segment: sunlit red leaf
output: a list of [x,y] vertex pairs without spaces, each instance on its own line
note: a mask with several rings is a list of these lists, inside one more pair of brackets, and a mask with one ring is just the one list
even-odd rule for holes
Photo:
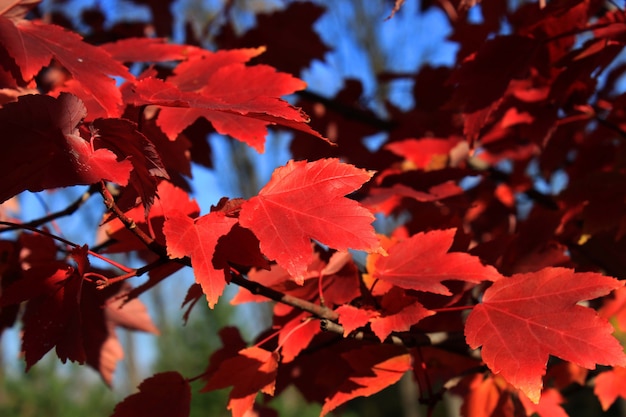
[[514,417],[516,414],[509,387],[501,377],[489,375],[477,374],[467,381],[468,387],[468,391],[461,408],[461,412],[464,417],[476,417],[491,416]]
[[378,312],[371,310],[362,309],[349,305],[345,305],[338,307],[335,311],[340,315],[338,320],[344,329],[343,337],[347,337],[352,331],[364,326],[369,322],[371,318],[378,316]]
[[237,222],[235,218],[226,217],[223,212],[213,212],[195,219],[179,212],[171,214],[166,220],[163,229],[166,238],[169,257],[182,258],[186,256],[190,257],[196,280],[202,287],[207,299],[209,307],[213,307],[222,293],[228,278],[228,271],[223,269],[228,265],[214,265],[213,258],[218,239],[228,233]]
[[177,372],[171,371],[157,374],[143,381],[138,387],[139,392],[129,396],[116,406],[114,412],[111,417],[133,417],[140,416],[163,417],[188,417],[190,412],[191,388],[188,382]]
[[626,398],[626,367],[620,366],[604,372],[596,377],[594,391],[599,400],[603,410],[608,410],[611,405],[615,402],[618,397],[622,398]]
[[[277,72],[274,68],[262,65],[246,66],[245,62],[262,52],[264,49],[244,49],[212,53],[206,51],[201,54],[195,54],[177,67],[175,75],[165,82],[151,77],[143,79],[125,89],[125,99],[136,105],[153,104],[163,106],[158,116],[157,123],[168,137],[173,140],[186,128],[199,118],[203,117],[210,121],[217,132],[228,135],[245,142],[259,151],[263,151],[268,125],[277,124],[300,130],[322,138],[308,126],[308,117],[299,109],[295,108],[279,97],[305,88],[304,82],[288,74]],[[245,89],[234,87],[245,84]]]
[[292,275],[296,281],[301,283],[313,256],[310,239],[314,239],[335,249],[344,250],[348,248],[370,251],[379,250],[379,242],[370,223],[374,220],[372,214],[357,203],[343,196],[356,190],[370,178],[372,174],[348,164],[343,164],[334,158],[309,163],[291,161],[285,166],[277,169],[268,183],[256,196],[243,204],[239,219],[241,225],[252,230],[259,239],[262,252],[270,259],[274,259]]
[[54,58],[67,70],[80,85],[82,89],[77,89],[73,91],[83,98],[95,99],[103,111],[98,114],[89,114],[90,118],[103,117],[116,117],[120,115],[120,108],[122,103],[120,91],[115,87],[115,80],[110,76],[117,76],[132,80],[133,77],[125,66],[111,58],[104,50],[83,42],[80,36],[55,25],[45,24],[41,22],[21,20],[16,24],[0,16],[0,30],[2,34],[0,41],[19,66],[24,80],[29,81],[45,66]]
[[100,48],[107,52],[113,58],[121,62],[151,62],[178,61],[186,59],[191,55],[200,51],[198,48],[186,45],[181,45],[169,43],[163,38],[128,38],[119,40],[115,42],[100,45]]
[[535,403],[539,402],[543,377],[550,354],[592,370],[598,364],[626,366],[626,356],[618,341],[611,336],[612,326],[590,309],[576,304],[581,301],[597,298],[621,287],[623,283],[596,273],[579,273],[563,268],[547,268],[533,273],[519,274],[497,281],[484,294],[482,302],[473,309],[466,322],[465,333],[468,344],[474,349],[482,346],[482,358],[492,371],[500,374],[510,383],[521,390]]
[[464,253],[448,252],[453,242],[455,233],[455,229],[448,229],[416,234],[410,238],[395,244],[388,249],[389,256],[378,258],[373,273],[374,277],[402,288],[431,292],[444,295],[451,295],[449,289],[443,285],[441,281],[452,280],[460,280],[475,283],[483,281],[497,281],[502,277],[495,268],[483,265],[477,257]]
[[533,404],[526,396],[520,396],[519,398],[526,411],[526,415],[534,415],[536,414],[542,417],[568,417],[569,415],[561,406],[565,401],[557,389],[545,389],[542,393],[538,404]]

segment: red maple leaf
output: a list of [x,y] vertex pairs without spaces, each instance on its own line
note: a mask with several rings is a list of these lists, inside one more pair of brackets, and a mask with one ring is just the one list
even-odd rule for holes
[[453,137],[443,139],[433,138],[408,139],[401,141],[393,142],[385,146],[385,148],[411,162],[415,168],[427,170],[432,169],[437,169],[447,164],[451,150],[461,141],[460,137]]
[[608,410],[618,397],[626,398],[626,368],[620,366],[604,372],[596,377],[594,391],[600,402],[603,410]]
[[455,229],[448,229],[416,234],[410,238],[395,244],[388,249],[389,257],[379,257],[375,264],[374,277],[402,288],[430,292],[445,295],[451,295],[451,291],[440,282],[447,280],[460,280],[475,283],[483,281],[497,281],[502,277],[494,267],[482,265],[478,257],[459,252],[448,253],[454,239]]
[[270,180],[257,196],[252,198],[242,205],[239,220],[241,225],[252,230],[259,240],[262,252],[270,259],[275,259],[297,282],[302,283],[313,257],[310,239],[315,239],[321,243],[340,250],[353,249],[371,251],[379,250],[380,245],[371,223],[374,218],[371,213],[356,202],[343,197],[347,194],[356,190],[371,177],[371,173],[348,164],[344,164],[335,159],[325,159],[308,163],[304,161],[296,162],[290,161],[286,166],[276,169]]
[[128,38],[100,45],[100,48],[104,50],[113,58],[121,62],[154,62],[177,61],[188,59],[193,54],[198,53],[203,50],[192,46],[169,43],[165,38]]
[[124,356],[123,348],[116,331],[116,327],[122,327],[127,330],[136,330],[156,334],[160,333],[151,320],[146,307],[139,299],[127,299],[123,296],[128,294],[131,289],[129,285],[112,285],[103,290],[99,290],[92,283],[86,283],[82,289],[80,306],[81,312],[81,333],[86,356],[86,363],[100,373],[103,380],[107,385],[111,386],[117,364]]
[[529,399],[524,396],[520,396],[519,399],[526,411],[526,415],[532,416],[536,414],[542,417],[568,417],[569,415],[561,406],[565,401],[559,391],[552,388],[550,388],[543,391],[538,404],[532,403]]
[[0,174],[4,180],[0,189],[0,203],[25,190],[35,191],[72,185],[96,183],[104,179],[126,186],[133,167],[129,160],[118,161],[118,155],[106,148],[97,149],[94,139],[86,140],[80,136],[77,127],[86,114],[85,107],[78,98],[69,94],[63,94],[57,98],[41,95],[29,95],[20,97],[18,102],[6,104],[0,111],[0,123],[3,127],[4,147],[0,159]]
[[140,416],[163,417],[188,417],[190,412],[191,388],[187,380],[177,372],[171,371],[156,374],[142,382],[138,387],[139,392],[129,396],[116,406],[114,412],[111,417],[133,417]]
[[116,76],[128,79],[133,78],[126,67],[107,54],[105,50],[83,42],[80,36],[55,25],[51,25],[36,21],[18,20],[15,24],[10,20],[0,16],[0,31],[2,35],[0,42],[20,68],[21,74],[25,81],[30,81],[45,66],[54,58],[72,75],[75,82],[79,84],[80,88],[73,88],[72,91],[85,101],[90,100],[97,102],[100,112],[88,115],[93,119],[97,117],[118,117],[121,113],[120,109],[122,102],[121,93],[110,76]]
[[202,391],[209,391],[233,386],[229,396],[228,409],[232,411],[233,417],[241,417],[253,407],[255,398],[259,391],[269,395],[273,395],[278,364],[277,354],[254,346],[239,351],[237,355],[224,360],[210,377]]
[[193,219],[182,213],[173,213],[166,219],[163,229],[166,239],[169,257],[176,258],[190,257],[196,281],[201,285],[208,301],[209,307],[213,307],[222,293],[228,278],[227,265],[214,265],[213,258],[218,240],[221,236],[226,235],[237,222],[235,218],[226,217],[224,213],[218,211]]
[[465,328],[466,341],[474,350],[482,345],[482,359],[494,373],[500,374],[510,383],[524,392],[533,402],[538,403],[542,387],[542,377],[550,354],[592,370],[596,364],[617,365],[626,366],[626,356],[618,341],[611,336],[613,328],[605,319],[601,318],[591,309],[578,305],[579,301],[594,299],[622,286],[623,282],[595,273],[576,273],[572,270],[563,268],[546,268],[536,272],[516,275],[496,282],[484,294],[482,303],[476,306],[468,317]]
[[343,336],[346,337],[353,331],[366,325],[372,318],[376,317],[380,314],[373,310],[362,309],[351,305],[344,305],[339,307],[335,310],[339,315],[338,321],[344,329]]
[[113,151],[118,155],[128,159],[132,164],[133,168],[129,182],[144,207],[146,217],[156,195],[157,178],[169,179],[169,176],[163,164],[155,146],[145,135],[138,131],[138,126],[130,121],[122,119],[96,119],[92,125],[92,134],[95,140],[105,148]]
[[396,313],[373,318],[370,321],[370,325],[372,330],[382,343],[394,331],[402,332],[409,331],[412,325],[417,323],[426,317],[436,314],[432,311],[428,310],[418,302],[414,302]]
[[[215,52],[205,51],[195,54],[176,68],[175,75],[164,81],[151,77],[145,78],[125,88],[125,101],[136,105],[153,104],[163,106],[158,115],[157,124],[172,141],[186,128],[199,118],[204,117],[210,122],[218,133],[229,135],[248,144],[262,153],[268,125],[278,124],[306,132],[317,137],[323,138],[308,126],[308,116],[279,97],[305,88],[306,83],[288,74],[277,72],[274,68],[264,65],[246,66],[245,62],[263,52],[264,48]],[[236,88],[243,85],[247,88]]]
[[351,371],[346,379],[339,385],[337,390],[325,400],[320,416],[322,417],[340,405],[354,398],[362,396],[369,396],[378,392],[385,388],[398,382],[405,372],[411,369],[411,357],[404,349],[388,345],[370,345],[357,349],[351,350],[342,354],[343,359],[350,365]]
[[467,389],[461,410],[461,414],[465,417],[479,417],[490,416],[513,417],[517,416],[511,394],[509,385],[500,377],[492,375],[475,374],[461,383],[461,389]]

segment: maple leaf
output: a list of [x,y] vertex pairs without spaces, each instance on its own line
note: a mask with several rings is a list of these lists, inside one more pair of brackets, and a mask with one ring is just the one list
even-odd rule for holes
[[20,68],[23,79],[29,81],[45,66],[54,58],[71,74],[80,87],[72,90],[76,94],[85,101],[93,99],[98,103],[101,112],[89,114],[92,119],[98,117],[116,117],[121,114],[120,109],[122,102],[121,93],[110,76],[116,76],[128,79],[134,79],[125,66],[113,59],[102,49],[83,42],[80,36],[55,25],[46,24],[36,21],[20,20],[14,23],[0,15],[0,42],[14,59]]
[[415,168],[427,170],[436,169],[440,169],[446,166],[451,150],[462,140],[456,137],[442,139],[438,138],[431,138],[409,139],[388,144],[384,147],[395,154],[401,156],[411,162]]
[[469,391],[465,396],[463,404],[461,408],[461,414],[465,417],[472,417],[495,416],[512,417],[516,416],[515,409],[510,392],[510,387],[500,376],[476,374],[468,379],[464,380],[464,384],[468,385]]
[[269,395],[273,395],[278,364],[277,354],[254,346],[239,351],[237,355],[224,360],[210,377],[202,391],[208,391],[233,386],[229,396],[228,409],[232,411],[233,417],[241,417],[253,407],[255,398],[259,391]]
[[[323,139],[321,135],[308,126],[309,117],[279,97],[304,88],[306,83],[290,75],[278,72],[272,67],[263,65],[246,66],[244,62],[263,52],[263,48],[213,52],[206,51],[192,55],[189,60],[182,63],[176,68],[175,75],[164,81],[151,77],[145,78],[125,87],[125,100],[135,105],[153,104],[163,106],[158,115],[157,124],[172,141],[186,128],[199,118],[204,117],[210,122],[218,133],[229,135],[250,145],[260,152],[264,151],[264,145],[268,125],[277,124],[303,131]],[[232,86],[245,85],[244,89]]]
[[531,416],[536,414],[542,417],[567,417],[569,416],[561,406],[565,401],[564,399],[558,390],[551,388],[543,391],[537,405],[529,401],[527,397],[521,395],[519,399],[526,411],[526,415]]
[[188,381],[181,375],[177,372],[171,371],[157,374],[143,381],[138,387],[139,392],[126,397],[123,401],[117,404],[111,417],[133,417],[140,416],[163,417],[188,417],[190,412],[191,388]]
[[124,351],[116,331],[116,327],[122,327],[127,330],[136,330],[158,335],[159,331],[153,323],[144,304],[139,299],[129,299],[125,297],[131,290],[131,286],[114,284],[102,290],[97,289],[94,284],[85,284],[82,289],[80,305],[82,342],[85,350],[87,364],[98,371],[103,380],[108,386],[112,385],[113,376],[118,362],[124,357]]
[[139,131],[137,125],[124,119],[96,119],[92,125],[92,134],[97,141],[103,144],[106,148],[114,151],[118,155],[128,158],[133,166],[129,182],[136,192],[144,207],[146,217],[156,195],[157,185],[157,178],[169,179],[169,176],[153,143]]
[[366,325],[370,320],[370,319],[378,316],[378,312],[371,310],[360,309],[360,308],[350,305],[344,305],[334,310],[340,315],[338,320],[344,329],[343,336],[346,337],[353,331]]
[[597,396],[604,411],[608,410],[618,397],[626,398],[626,367],[619,366],[607,371],[603,372],[596,377],[595,382],[594,393]]
[[361,396],[369,396],[378,392],[385,388],[398,382],[405,372],[411,369],[411,357],[405,350],[391,345],[371,345],[357,349],[351,350],[342,354],[343,359],[347,361],[352,370],[347,379],[340,384],[336,392],[328,397],[325,401],[320,414],[322,417],[342,404],[354,398]]
[[352,249],[370,251],[377,251],[381,247],[371,224],[374,218],[371,213],[356,202],[343,197],[348,193],[355,191],[374,174],[348,164],[344,164],[335,159],[326,159],[308,163],[304,161],[297,162],[291,161],[285,166],[275,170],[268,184],[254,197],[242,205],[239,221],[242,226],[252,230],[259,240],[262,252],[271,259],[275,259],[297,282],[302,283],[313,257],[310,239],[314,239],[333,248],[340,250]]
[[182,258],[186,256],[190,256],[196,282],[200,284],[205,294],[210,308],[214,306],[225,287],[228,277],[227,265],[214,265],[213,258],[218,240],[221,236],[226,235],[237,222],[235,218],[226,217],[224,213],[218,211],[193,219],[182,213],[172,213],[165,221],[163,232],[166,238],[168,255],[173,258]]
[[626,366],[626,356],[618,341],[611,336],[612,326],[591,309],[578,305],[579,301],[594,299],[623,286],[623,282],[595,273],[576,273],[572,270],[563,268],[546,268],[536,272],[514,275],[496,282],[485,292],[481,303],[475,307],[468,317],[465,328],[466,340],[472,349],[482,346],[482,358],[493,372],[501,375],[510,383],[521,390],[535,403],[539,402],[542,386],[542,377],[550,354],[592,370],[598,364]]
[[374,277],[402,288],[430,292],[437,294],[448,295],[453,294],[441,282],[445,280],[459,280],[475,283],[483,281],[497,281],[502,277],[493,266],[486,266],[481,263],[478,257],[458,252],[448,253],[454,239],[455,229],[448,229],[416,234],[410,238],[395,244],[388,249],[389,257],[379,257],[372,272]]
[[5,180],[0,188],[0,203],[25,190],[33,191],[82,184],[92,184],[103,180],[109,180],[126,186],[133,167],[129,160],[118,161],[118,155],[106,148],[95,149],[94,139],[86,140],[79,136],[77,127],[86,114],[85,109],[80,99],[69,94],[63,94],[57,98],[41,95],[29,95],[20,97],[17,102],[6,104],[0,111],[0,123],[3,127],[4,149],[0,158],[0,174]]
[[428,310],[418,302],[415,302],[407,306],[395,314],[390,314],[370,319],[371,329],[380,340],[382,343],[392,332],[396,331],[400,332],[409,331],[412,325],[416,324],[423,319],[427,317],[435,314],[435,312]]
[[[200,212],[200,208],[195,200],[191,199],[186,192],[167,181],[161,181],[156,188],[160,197],[159,201],[150,208],[147,219],[144,214],[144,209],[140,206],[135,207],[123,213],[135,222],[137,228],[150,235],[158,242],[162,244],[166,242],[163,232],[163,227],[166,218],[177,213],[182,213],[193,218],[197,217]],[[107,237],[115,241],[104,250],[109,253],[128,252],[134,250],[147,252],[144,244],[117,218],[103,220],[103,230]]]
[[[319,35],[314,29],[314,24],[324,13],[326,9],[319,5],[308,2],[290,3],[284,10],[277,10],[270,14],[261,13],[256,15],[257,25],[242,35],[238,33],[232,22],[223,27],[220,34],[216,39],[217,44],[223,49],[250,47],[261,45],[268,45],[268,50],[255,60],[260,63],[267,64],[291,74],[298,74],[310,65],[314,59],[323,60],[325,53],[329,51],[328,47],[324,44]],[[285,36],[286,33],[298,34],[296,36]],[[308,46],[302,49],[303,44]]]
[[104,50],[113,58],[121,62],[161,62],[185,60],[195,53],[199,53],[201,49],[191,46],[168,43],[166,38],[128,38],[100,45],[100,48]]

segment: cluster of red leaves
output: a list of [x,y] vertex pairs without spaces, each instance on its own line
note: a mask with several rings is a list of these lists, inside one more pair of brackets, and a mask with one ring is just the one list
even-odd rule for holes
[[[272,15],[259,16],[257,29],[238,37],[232,27],[224,26],[215,42],[235,49],[209,52],[190,37],[187,45],[173,45],[160,38],[130,36],[93,27],[93,44],[70,30],[44,20],[25,18],[36,2],[3,2],[0,10],[0,120],[2,138],[0,202],[22,193],[79,185],[99,186],[107,210],[101,230],[107,236],[96,252],[24,225],[17,239],[0,241],[0,330],[13,325],[24,303],[22,349],[28,369],[54,347],[60,359],[90,364],[110,383],[115,364],[123,355],[114,327],[157,332],[137,296],[185,265],[192,267],[196,281],[184,303],[203,297],[213,308],[229,282],[243,287],[232,303],[276,301],[272,326],[250,347],[234,328],[221,330],[222,348],[210,356],[203,392],[233,386],[227,408],[240,417],[255,409],[257,394],[278,395],[293,384],[308,401],[321,403],[323,416],[355,397],[376,394],[411,370],[426,401],[436,399],[447,389],[464,396],[463,415],[564,415],[562,388],[591,381],[604,410],[624,393],[626,357],[609,320],[625,330],[623,282],[600,272],[626,279],[626,265],[620,256],[626,244],[625,97],[616,87],[625,65],[613,65],[626,40],[626,14],[594,0],[571,0],[542,7],[528,3],[511,12],[503,0],[484,6],[482,24],[469,24],[462,14],[473,2],[443,3],[454,29],[450,38],[461,46],[455,68],[424,67],[411,77],[417,104],[406,112],[386,103],[389,121],[359,106],[360,86],[353,80],[333,99],[302,93],[297,107],[280,98],[306,88],[303,81],[280,70],[299,71],[328,50],[310,26],[325,10],[310,3],[295,3]],[[206,136],[210,131],[233,137],[262,153],[270,125],[294,131],[293,160],[277,170],[256,197],[222,201],[204,215],[188,194],[191,161],[208,163]],[[188,415],[191,393],[189,380],[174,371],[152,376],[114,410],[115,417]],[[148,264],[140,270],[104,271],[90,267],[88,255],[136,251]],[[385,237],[374,232],[374,213],[405,220]],[[278,28],[302,31],[312,48],[292,47]],[[171,15],[154,10],[154,28],[160,36],[170,35]],[[558,175],[568,178],[561,192],[547,192],[536,185]],[[375,151],[364,145],[364,136],[386,131],[387,141]],[[118,281],[147,272],[151,275],[145,284],[133,290]],[[359,265],[349,249],[367,254],[366,265]],[[504,19],[511,25],[510,35],[496,35]],[[613,367],[599,374],[587,372],[599,364]],[[381,83],[408,75],[380,74]],[[396,1],[392,14],[400,11],[404,1]],[[603,298],[616,289],[614,300]]]

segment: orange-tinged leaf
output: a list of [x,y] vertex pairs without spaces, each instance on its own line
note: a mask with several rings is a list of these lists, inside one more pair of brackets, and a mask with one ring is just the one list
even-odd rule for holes
[[286,166],[276,169],[268,183],[257,195],[242,205],[239,220],[241,225],[252,230],[260,242],[261,251],[268,257],[277,261],[297,282],[301,283],[313,258],[310,240],[314,239],[325,245],[340,250],[353,249],[369,251],[378,251],[380,245],[371,223],[374,217],[368,210],[344,196],[360,188],[374,174],[334,159],[326,159],[308,163],[304,161],[295,162],[291,160]]
[[111,417],[135,417],[139,416],[162,417],[188,417],[190,412],[191,388],[187,380],[181,376],[178,372],[171,371],[157,374],[143,381],[138,387],[139,392],[129,396],[116,406],[114,412]]
[[606,301],[603,307],[599,310],[599,314],[603,317],[610,319],[614,317],[618,328],[622,331],[626,331],[626,287],[622,287],[615,291],[612,299]]
[[448,229],[416,234],[410,238],[397,243],[388,249],[389,257],[378,257],[373,273],[374,277],[402,288],[435,293],[445,295],[451,295],[450,290],[441,283],[445,280],[460,280],[475,283],[483,281],[497,281],[502,277],[495,268],[483,265],[477,257],[464,253],[448,253],[454,239],[455,229]]
[[499,376],[476,374],[467,381],[469,391],[465,397],[461,410],[461,414],[465,417],[479,417],[490,416],[515,417],[515,409],[508,386]]
[[186,256],[190,256],[196,282],[200,284],[205,294],[210,308],[214,306],[226,285],[227,273],[224,269],[227,265],[214,266],[213,257],[218,240],[222,236],[226,235],[237,222],[234,218],[226,217],[223,212],[215,212],[193,219],[186,215],[179,212],[170,214],[170,217],[166,219],[163,229],[166,239],[169,256],[173,258],[182,258]]
[[525,410],[527,416],[532,416],[536,414],[542,417],[568,417],[568,415],[560,405],[565,402],[565,401],[557,389],[547,389],[542,392],[538,405],[529,401],[529,399],[524,396],[520,396],[519,398]]
[[594,299],[622,286],[623,282],[595,273],[576,273],[572,270],[563,268],[546,268],[536,272],[516,275],[496,282],[484,293],[483,302],[475,307],[469,316],[465,328],[466,341],[474,350],[482,345],[482,358],[492,371],[500,374],[510,383],[524,392],[533,402],[538,403],[542,387],[542,377],[550,354],[592,370],[598,364],[626,366],[626,357],[619,343],[612,335],[612,326],[591,309],[578,305],[580,301]]
[[320,415],[322,417],[342,404],[354,398],[362,396],[366,397],[376,393],[389,386],[398,382],[405,372],[411,369],[411,357],[405,350],[391,345],[369,345],[357,350],[348,351],[342,355],[349,364],[352,370],[347,379],[338,387],[337,392],[326,399]]
[[599,400],[603,410],[608,410],[618,397],[626,398],[626,367],[619,366],[602,373],[596,377],[594,391]]
[[269,395],[273,395],[278,364],[277,354],[254,346],[239,351],[238,355],[229,358],[220,363],[218,368],[209,378],[203,392],[233,386],[229,396],[229,402],[228,407],[232,412],[233,417],[241,417],[253,407],[255,398],[259,391]]
[[334,310],[340,315],[338,320],[344,329],[343,336],[346,337],[353,331],[364,326],[369,322],[371,318],[378,316],[378,312],[371,310],[366,310],[350,305],[343,305]]

